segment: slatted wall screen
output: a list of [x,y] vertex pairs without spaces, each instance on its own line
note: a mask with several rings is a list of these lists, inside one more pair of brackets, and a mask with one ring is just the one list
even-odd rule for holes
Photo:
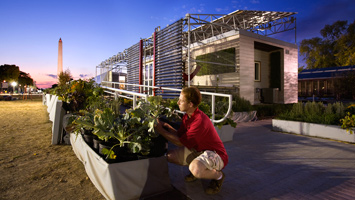
[[[156,48],[155,63],[156,61],[155,70],[155,86],[166,87],[181,89],[183,85],[183,78],[182,73],[183,73],[182,50],[182,24],[183,20],[181,19],[161,30],[156,33]],[[178,97],[180,92],[167,91],[157,90],[155,95],[161,95],[165,98],[173,98]]]
[[[132,84],[139,84],[139,54],[140,56],[139,49],[139,41],[138,43],[134,45],[127,49],[127,83]],[[139,87],[137,86],[132,86],[128,85],[127,88],[127,90],[137,92],[139,92]]]

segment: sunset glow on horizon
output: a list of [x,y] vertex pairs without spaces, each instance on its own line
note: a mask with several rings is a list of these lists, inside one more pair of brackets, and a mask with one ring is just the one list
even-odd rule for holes
[[[355,18],[355,3],[351,0],[317,0],[313,1],[301,0],[282,1],[278,0],[271,1],[259,0],[201,0],[191,1],[187,0],[173,1],[158,0],[154,1],[119,1],[109,0],[105,1],[85,0],[74,1],[64,0],[47,1],[43,0],[30,1],[26,0],[2,0],[0,4],[0,26],[2,30],[0,34],[0,65],[9,64],[18,66],[21,71],[30,74],[38,88],[48,88],[57,83],[58,47],[58,40],[62,39],[63,61],[63,71],[69,69],[74,79],[86,79],[93,78],[96,74],[96,66],[105,60],[137,43],[142,38],[150,37],[158,26],[163,27],[185,17],[186,13],[213,14],[227,14],[237,10],[250,10],[296,12],[297,26],[297,42],[298,46],[302,40],[320,36],[320,31],[325,25],[329,25],[339,20],[347,20],[352,23]],[[295,34],[292,30],[275,36],[275,38],[291,43],[295,43]]]

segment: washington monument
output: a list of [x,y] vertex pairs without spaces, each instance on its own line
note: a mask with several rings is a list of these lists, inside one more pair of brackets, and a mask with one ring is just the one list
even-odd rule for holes
[[58,45],[58,62],[57,73],[58,77],[60,73],[63,72],[63,64],[62,49],[62,41],[60,37]]

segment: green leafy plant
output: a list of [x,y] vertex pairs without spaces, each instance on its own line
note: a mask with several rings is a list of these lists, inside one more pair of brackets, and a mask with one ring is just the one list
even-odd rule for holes
[[93,79],[88,80],[84,80],[78,79],[80,80],[72,80],[74,81],[59,84],[57,88],[54,89],[55,93],[59,98],[61,100],[65,103],[64,107],[67,111],[74,112],[78,112],[78,111],[86,108],[89,104],[93,105],[95,104],[90,104],[96,99],[94,98],[98,98],[103,95],[103,90],[95,83]]
[[233,127],[234,128],[236,128],[237,124],[237,123],[232,120],[233,119],[227,118],[222,122],[218,123],[215,124],[216,128],[217,126],[220,130],[221,129],[223,125],[229,125]]
[[131,153],[139,153],[143,155],[149,154],[152,146],[152,138],[156,138],[160,135],[155,132],[155,126],[159,118],[164,117],[170,119],[178,115],[168,106],[171,103],[163,100],[161,96],[155,96],[153,97],[149,97],[148,102],[142,101],[138,103],[137,107],[126,110],[125,114],[115,117],[113,110],[107,109],[101,112],[96,111],[95,118],[95,125],[93,133],[97,135],[98,137],[106,140],[112,138],[118,140],[118,144],[113,146],[109,151],[103,151],[107,156],[113,158],[115,155],[112,149],[118,145],[121,147],[126,144]]
[[341,124],[342,122],[341,128],[348,130],[346,131],[349,132],[351,133],[349,134],[353,134],[353,130],[355,126],[355,114],[350,114],[350,112],[347,112],[346,116],[342,119],[340,119]]
[[344,118],[344,107],[342,103],[341,102],[337,102],[333,104],[329,104],[326,106],[322,104],[324,103],[318,102],[320,103],[312,102],[307,102],[304,106],[302,102],[298,102],[300,103],[293,104],[292,110],[279,114],[277,118],[280,119],[287,120],[300,121],[312,123],[326,124],[339,125],[339,121],[343,116]]
[[241,97],[237,94],[234,93],[233,96],[233,103],[232,108],[233,112],[249,112],[253,110],[253,108],[250,102],[250,101],[247,100],[242,97]]

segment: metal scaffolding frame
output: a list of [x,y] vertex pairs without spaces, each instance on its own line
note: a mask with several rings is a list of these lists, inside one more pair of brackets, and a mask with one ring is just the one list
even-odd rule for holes
[[188,38],[189,32],[191,37],[190,42],[192,43],[207,39],[211,37],[219,35],[228,32],[232,30],[246,30],[262,35],[267,36],[291,30],[296,30],[296,19],[293,15],[298,14],[295,12],[285,12],[263,11],[242,10],[238,10],[226,15],[220,14],[186,14],[185,18],[186,22],[184,25],[184,41],[188,42]]

